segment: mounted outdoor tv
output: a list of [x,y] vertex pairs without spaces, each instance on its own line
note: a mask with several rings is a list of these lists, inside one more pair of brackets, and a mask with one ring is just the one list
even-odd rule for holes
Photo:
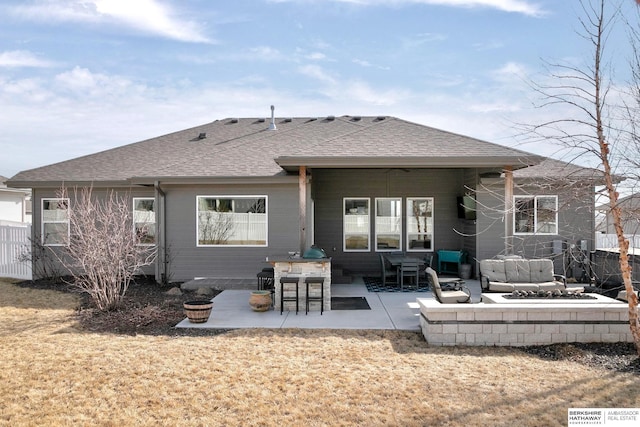
[[471,220],[476,220],[476,202],[474,198],[470,196],[461,196],[457,198],[457,204],[458,218],[462,219]]

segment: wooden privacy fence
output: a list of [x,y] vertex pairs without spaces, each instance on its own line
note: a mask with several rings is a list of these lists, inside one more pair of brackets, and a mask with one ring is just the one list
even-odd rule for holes
[[5,277],[28,280],[32,280],[32,272],[30,262],[21,262],[18,260],[21,254],[29,250],[31,230],[31,226],[0,226],[0,277]]

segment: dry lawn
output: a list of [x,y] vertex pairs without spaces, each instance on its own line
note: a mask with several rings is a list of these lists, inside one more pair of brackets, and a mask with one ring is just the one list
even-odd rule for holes
[[240,330],[204,337],[134,336],[100,334],[82,331],[75,322],[76,299],[73,295],[45,290],[22,289],[0,279],[0,425],[21,426],[99,425],[108,426],[141,425],[181,426],[349,426],[353,425],[382,426],[480,425],[529,426],[566,425],[568,407],[640,407],[640,384],[637,375],[623,374],[568,362],[547,362],[510,348],[430,348],[419,334],[390,331],[265,330]]

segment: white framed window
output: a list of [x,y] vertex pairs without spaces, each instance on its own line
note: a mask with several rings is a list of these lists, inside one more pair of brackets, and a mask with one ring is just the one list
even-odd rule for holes
[[434,245],[434,199],[430,197],[414,197],[412,198],[407,198],[406,222],[407,226],[407,251],[411,252],[424,251],[433,251]]
[[402,198],[375,198],[375,233],[376,251],[398,251],[402,250]]
[[197,196],[196,201],[197,246],[201,247],[218,246],[267,246],[268,240],[267,196],[247,196],[226,195],[222,196]]
[[69,244],[70,231],[69,214],[69,198],[43,198],[41,201],[41,226],[42,244],[46,246],[65,246]]
[[554,235],[558,234],[558,198],[554,195],[547,195],[543,196],[514,196],[514,234],[531,234]]
[[155,198],[137,198],[133,197],[133,229],[139,245],[151,246],[156,244],[156,225],[155,202]]
[[343,243],[345,252],[363,252],[370,251],[370,198],[343,198]]

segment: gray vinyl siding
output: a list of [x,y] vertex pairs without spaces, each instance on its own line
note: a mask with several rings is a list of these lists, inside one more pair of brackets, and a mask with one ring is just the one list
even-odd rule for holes
[[[464,235],[462,248],[468,253],[468,261],[472,266],[472,276],[477,275],[477,269],[474,260],[476,259],[477,247],[476,249],[477,241],[477,220],[461,220],[459,231]],[[466,169],[464,172],[464,187],[462,193],[459,195],[468,195],[477,200],[476,188],[477,190],[478,176],[478,169]],[[476,209],[477,209],[481,206],[476,203]],[[478,213],[476,210],[476,217],[477,219]]]
[[[558,235],[532,235],[514,234],[513,239],[513,253],[528,258],[550,258],[554,260],[554,268],[557,273],[562,274],[572,273],[569,269],[572,245],[577,245],[580,240],[587,240],[588,249],[593,251],[594,245],[595,210],[592,186],[570,189],[555,189],[547,187],[525,186],[515,185],[514,195],[558,195]],[[477,223],[478,231],[478,260],[496,257],[508,253],[505,248],[504,187],[504,182],[500,180],[494,184],[485,186],[480,185],[477,193],[479,205],[483,206],[483,211],[479,213]],[[554,244],[557,240],[561,242],[562,253],[554,253]],[[513,221],[513,213],[507,216],[507,221]]]
[[[60,188],[53,188],[49,189],[33,189],[32,196],[32,239],[40,241],[42,230],[42,199],[51,198],[58,198]],[[129,188],[112,188],[120,196],[126,195],[129,201],[129,207],[132,208],[133,198],[144,197],[148,197],[152,198],[156,195],[153,189],[138,187],[133,187]],[[92,193],[94,197],[104,199],[111,189],[97,188],[93,188]],[[155,271],[155,265],[143,266],[142,273],[153,276]],[[73,210],[74,190],[70,187],[69,194],[71,208]],[[49,247],[53,250],[60,253],[63,248],[57,247]],[[62,268],[60,264],[56,262],[60,269]],[[33,272],[39,271],[36,267]],[[131,225],[133,232],[133,222]],[[82,191],[79,187],[78,191]],[[33,278],[38,280],[38,277]]]
[[479,209],[477,213],[476,225],[477,229],[477,240],[476,261],[479,261],[483,259],[492,258],[505,253],[505,240],[504,193],[504,184],[501,180],[500,183],[492,186],[486,185],[479,185],[476,192],[476,199]]
[[[167,249],[169,255],[168,278],[172,281],[186,281],[197,277],[218,278],[233,278],[253,280],[261,269],[268,266],[265,257],[280,257],[299,248],[299,219],[298,188],[297,184],[255,186],[239,185],[166,186],[162,186],[166,199]],[[268,247],[198,247],[196,240],[196,196],[227,195],[267,196],[268,240]]]
[[[464,195],[464,169],[367,169],[355,170],[317,169],[312,172],[312,194],[315,204],[315,243],[325,249],[332,258],[333,263],[353,273],[376,274],[379,270],[379,252],[375,252],[374,231],[374,203],[376,197],[402,197],[403,215],[406,218],[406,197],[434,197],[434,250],[445,249],[461,249],[465,247],[464,237],[457,231],[466,228],[465,221],[457,218],[457,196]],[[371,199],[371,247],[369,252],[343,252],[343,197],[366,197]],[[403,220],[403,231],[402,238],[403,250],[406,250],[406,221]],[[434,252],[409,252],[410,256],[423,257]]]

